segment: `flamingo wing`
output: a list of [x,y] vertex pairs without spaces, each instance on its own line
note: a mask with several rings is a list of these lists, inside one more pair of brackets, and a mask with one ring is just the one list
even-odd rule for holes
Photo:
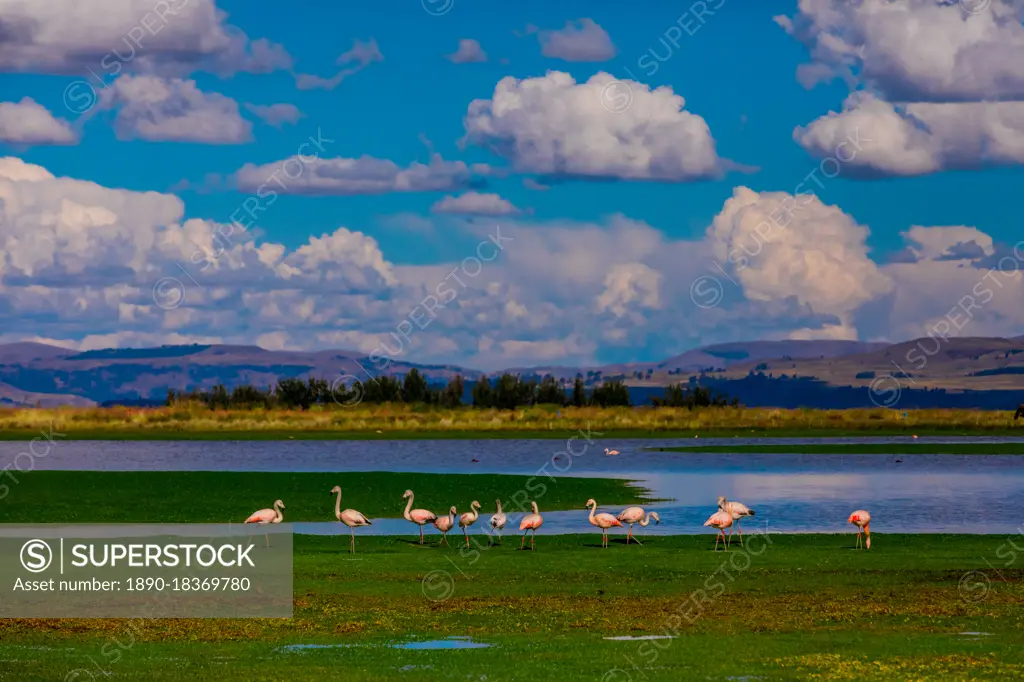
[[266,524],[276,518],[276,512],[272,509],[263,509],[253,513],[250,517],[248,517],[244,523],[255,523]]
[[618,514],[617,518],[620,522],[627,523],[635,523],[644,517],[644,510],[639,507],[631,507],[624,510]]
[[541,527],[543,520],[539,515],[531,514],[523,518],[520,524],[520,530],[535,529]]
[[433,513],[427,510],[421,509],[415,509],[410,512],[410,516],[415,523],[422,525],[436,521],[438,517]]
[[348,525],[352,526],[373,525],[359,510],[347,509],[342,512],[341,517],[342,522]]
[[606,513],[600,513],[595,516],[595,519],[602,525],[606,525],[607,527],[616,526],[622,526],[621,522],[614,516],[610,514]]

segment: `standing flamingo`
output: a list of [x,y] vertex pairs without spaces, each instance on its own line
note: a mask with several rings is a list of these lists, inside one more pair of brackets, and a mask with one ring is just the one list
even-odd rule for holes
[[406,520],[415,523],[419,526],[419,544],[422,545],[424,541],[423,530],[423,526],[429,523],[433,523],[437,518],[435,514],[425,509],[411,509],[413,503],[414,497],[413,491],[407,490],[403,495],[403,499],[409,499],[403,515]]
[[[278,507],[284,510],[285,506],[281,500],[276,500],[273,505],[273,509],[263,509],[255,512],[245,520],[244,524],[255,523],[262,525],[282,523],[283,515]],[[269,534],[265,533],[266,537],[267,547],[269,547]]]
[[870,531],[869,527],[871,516],[866,510],[858,510],[849,515],[848,522],[858,527],[857,542],[857,547],[861,547],[862,532],[864,536],[864,548],[869,549],[871,544],[870,537]]
[[605,455],[618,455],[621,453],[617,450],[605,448]]
[[589,522],[593,525],[602,529],[602,547],[608,547],[608,539],[607,532],[609,528],[617,526],[621,528],[622,524],[614,515],[606,513],[595,514],[597,504],[595,500],[591,498],[587,501],[586,506],[590,509]]
[[497,512],[490,519],[490,526],[492,530],[497,531],[498,544],[501,544],[501,530],[505,527],[507,520],[506,515],[503,513],[500,499],[496,500]]
[[438,546],[443,543],[450,545],[447,540],[447,533],[455,526],[456,511],[456,507],[452,506],[449,511],[449,515],[437,518],[433,521],[433,525],[442,533],[442,540],[438,542]]
[[719,535],[716,535],[716,539],[715,552],[717,549],[719,539],[725,540],[725,552],[728,548],[728,541],[723,530],[733,525],[733,518],[731,514],[723,510],[719,510],[710,517],[703,525],[706,527],[710,526],[719,530]]
[[653,517],[656,523],[660,523],[660,518],[656,512],[651,512],[646,515],[644,509],[640,507],[629,507],[618,514],[617,518],[620,522],[629,524],[629,531],[626,541],[627,545],[631,538],[638,543],[642,545],[633,535],[633,525],[638,523],[645,528]]
[[[719,509],[727,512],[731,515],[734,522],[739,533],[739,542],[742,546],[742,532],[739,523],[742,517],[749,516],[753,516],[757,513],[740,502],[728,502],[724,496],[718,496],[718,503]],[[732,533],[732,529],[730,527],[730,537]]]
[[335,511],[335,515],[338,520],[350,528],[350,534],[351,538],[350,545],[350,553],[355,553],[354,544],[354,527],[358,526],[373,525],[362,513],[352,509],[341,510],[340,505],[342,494],[341,486],[336,486],[331,490],[331,494],[337,493],[337,497]]
[[521,549],[524,549],[526,533],[525,531],[532,530],[531,543],[531,550],[535,548],[535,535],[536,531],[543,523],[543,519],[539,512],[537,502],[531,501],[532,513],[524,517],[520,524],[520,530],[524,532],[521,544]]
[[479,516],[478,511],[481,505],[478,501],[473,501],[471,504],[471,511],[461,515],[459,519],[459,526],[463,529],[466,541],[466,547],[469,548],[468,527],[476,522]]

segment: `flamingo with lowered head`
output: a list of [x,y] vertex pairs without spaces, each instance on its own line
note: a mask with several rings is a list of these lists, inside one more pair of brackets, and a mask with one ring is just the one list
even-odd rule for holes
[[[724,496],[718,496],[718,503],[719,509],[728,512],[732,517],[739,535],[739,541],[742,546],[742,533],[739,522],[744,516],[753,516],[757,513],[742,503],[733,501],[727,501]],[[730,537],[732,533],[732,529],[730,527]]]
[[633,525],[638,523],[643,527],[647,526],[653,517],[656,524],[660,524],[660,516],[655,512],[647,513],[645,518],[645,512],[643,508],[634,506],[626,509],[619,513],[617,519],[621,522],[629,525],[629,531],[626,541],[627,545],[631,538],[638,543],[642,545],[633,535]]
[[535,548],[535,535],[536,531],[543,523],[543,519],[539,512],[537,502],[531,501],[532,513],[525,516],[521,521],[519,530],[524,531],[521,544],[521,549],[524,549],[526,531],[532,531],[531,542],[531,550]]
[[597,502],[592,498],[587,501],[586,506],[590,509],[589,522],[593,525],[602,529],[602,547],[608,548],[608,539],[607,532],[610,527],[621,527],[622,523],[613,515],[606,513],[595,514],[597,507]]
[[370,521],[360,512],[353,509],[349,509],[341,510],[340,505],[342,494],[342,490],[340,486],[335,486],[330,492],[330,494],[337,494],[335,513],[336,518],[341,522],[350,528],[350,553],[355,553],[354,544],[354,527],[361,526],[372,525]]
[[[280,510],[286,508],[281,500],[276,500],[273,505],[273,509],[263,509],[255,512],[245,520],[244,524],[255,523],[262,525],[282,523],[283,515]],[[267,547],[269,547],[269,534],[265,533],[266,537]]]
[[480,503],[474,500],[471,504],[471,512],[463,513],[459,519],[459,526],[463,529],[467,548],[469,547],[468,528],[470,526],[476,522],[479,516]]
[[858,528],[857,541],[857,547],[861,547],[862,535],[863,532],[863,543],[865,549],[869,549],[871,544],[870,537],[870,531],[869,527],[871,516],[866,510],[858,510],[849,515],[848,522],[853,524]]
[[718,529],[719,533],[716,537],[715,551],[717,551],[718,543],[720,539],[725,541],[725,552],[728,548],[728,540],[725,535],[724,529],[732,526],[733,522],[733,517],[728,511],[720,510],[710,516],[703,526],[707,527],[709,526]]
[[501,544],[501,532],[507,522],[507,516],[502,512],[501,499],[496,500],[497,513],[491,516],[490,521],[490,526],[492,530],[497,532],[498,544]]
[[456,518],[456,507],[452,506],[449,511],[449,515],[437,518],[433,521],[433,525],[442,533],[442,540],[438,542],[438,546],[443,543],[450,545],[447,540],[447,533],[454,527]]
[[422,545],[424,540],[423,531],[423,526],[429,523],[432,523],[438,518],[434,513],[424,509],[411,509],[413,504],[414,496],[413,491],[407,490],[403,495],[403,499],[409,499],[403,515],[406,520],[415,523],[419,526],[419,544]]

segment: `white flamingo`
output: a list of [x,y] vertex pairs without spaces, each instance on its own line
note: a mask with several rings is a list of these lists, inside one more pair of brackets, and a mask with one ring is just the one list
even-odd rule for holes
[[434,513],[424,509],[411,509],[414,499],[413,491],[407,490],[403,495],[403,499],[409,499],[403,515],[406,520],[415,523],[419,526],[419,544],[422,545],[424,541],[423,530],[423,526],[429,523],[433,523],[437,518]]
[[506,515],[503,513],[500,499],[496,500],[497,512],[490,519],[490,526],[492,530],[497,532],[498,544],[501,544],[501,532],[505,526],[507,521]]
[[437,544],[449,544],[447,540],[447,533],[455,526],[456,510],[456,506],[451,506],[448,516],[439,517],[434,520],[433,524],[442,534],[442,540]]
[[[244,524],[255,523],[261,525],[282,523],[283,515],[280,510],[286,508],[281,500],[276,500],[273,505],[273,509],[263,509],[255,512],[245,520]],[[267,547],[269,547],[269,534],[265,533],[266,537]]]
[[[739,542],[742,546],[742,533],[739,521],[744,517],[749,516],[753,516],[757,513],[742,503],[733,501],[727,501],[724,496],[718,496],[718,503],[719,509],[725,511],[731,515],[739,533]],[[730,527],[730,537],[733,532]]]
[[645,518],[645,511],[643,508],[634,506],[626,509],[618,514],[617,519],[624,524],[629,524],[629,531],[626,541],[627,545],[631,538],[637,543],[642,545],[633,535],[633,525],[638,523],[643,527],[648,526],[652,517],[656,524],[660,524],[660,516],[655,512],[647,513]]
[[354,527],[361,526],[372,525],[370,521],[360,512],[353,509],[349,509],[341,510],[340,505],[342,494],[341,486],[336,486],[331,490],[331,494],[337,493],[337,497],[335,511],[335,515],[338,520],[350,528],[350,534],[351,538],[350,547],[350,553],[355,553],[354,536]]
[[608,538],[607,533],[609,528],[617,526],[621,528],[622,524],[614,515],[606,513],[595,514],[597,504],[594,499],[589,499],[585,505],[590,509],[589,522],[593,525],[602,529],[602,547],[608,548]]
[[459,519],[459,526],[463,529],[467,548],[470,546],[468,535],[468,527],[475,523],[479,516],[478,510],[481,506],[479,502],[474,500],[471,504],[471,511],[461,515]]

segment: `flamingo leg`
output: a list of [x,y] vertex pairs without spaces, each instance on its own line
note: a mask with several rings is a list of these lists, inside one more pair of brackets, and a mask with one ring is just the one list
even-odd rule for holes
[[350,527],[350,553],[355,553],[354,534],[354,528]]
[[421,546],[424,542],[423,527],[421,524],[419,527],[419,543]]
[[737,521],[736,527],[738,532],[739,538],[739,544],[742,545],[742,531],[740,526],[738,522]]
[[523,537],[522,535],[521,550],[524,549],[526,536],[527,532],[525,530]]
[[464,534],[466,543],[466,547],[469,548],[469,543],[468,532],[466,528],[464,526]]
[[531,537],[531,550],[535,549],[535,536],[536,530],[534,527]]
[[716,535],[716,542],[714,550],[716,553],[717,551],[718,544],[720,539],[721,531]]

